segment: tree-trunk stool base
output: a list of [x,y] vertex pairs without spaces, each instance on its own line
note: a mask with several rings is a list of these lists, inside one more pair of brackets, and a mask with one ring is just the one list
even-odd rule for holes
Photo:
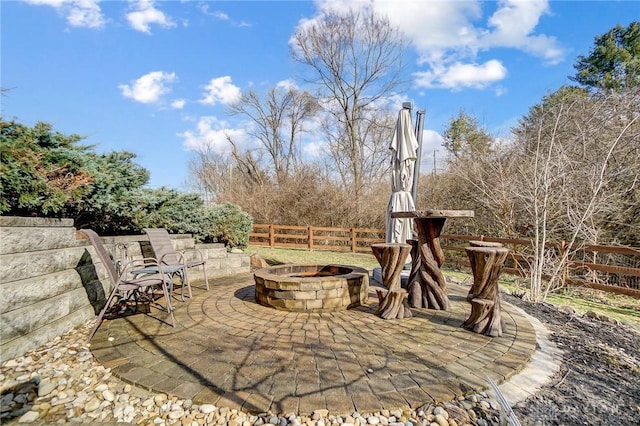
[[379,316],[384,319],[399,319],[410,318],[412,317],[412,313],[408,305],[407,300],[408,292],[404,289],[399,289],[386,291],[380,289],[376,289],[379,302],[379,306],[376,313]]
[[463,327],[468,330],[479,334],[483,334],[492,337],[502,336],[503,330],[503,323],[500,312],[501,308],[499,299],[497,304],[494,300],[481,299],[475,298],[470,301],[471,305],[471,313],[468,319],[463,323]]
[[500,296],[498,288],[498,279],[509,250],[500,244],[473,240],[465,250],[470,261],[474,282],[468,294],[466,299],[471,305],[471,314],[463,324],[465,329],[492,337],[501,336],[503,332],[503,324],[501,316]]
[[379,306],[376,314],[384,319],[400,319],[413,317],[407,302],[408,292],[401,287],[400,275],[408,255],[411,249],[411,245],[404,243],[382,243],[371,245],[372,251],[382,268],[382,276],[383,284],[389,291],[377,290],[376,289],[379,301]]

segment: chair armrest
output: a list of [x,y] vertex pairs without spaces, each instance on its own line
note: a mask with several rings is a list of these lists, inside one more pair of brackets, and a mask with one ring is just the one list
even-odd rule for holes
[[134,259],[126,263],[123,268],[120,276],[120,280],[126,280],[127,275],[131,274],[135,270],[139,270],[147,268],[153,269],[158,271],[155,273],[160,273],[166,275],[164,271],[161,263],[155,258],[143,258],[139,259]]
[[159,260],[160,264],[171,265],[172,263],[165,262],[165,258],[168,256],[173,256],[173,255],[177,256],[178,260],[178,263],[183,264],[185,264],[184,254],[181,252],[176,251],[172,251],[164,254]]
[[194,248],[190,249],[187,249],[182,251],[183,256],[186,255],[187,252],[196,252],[199,259],[197,260],[205,262],[203,261],[205,261],[203,253],[200,249]]

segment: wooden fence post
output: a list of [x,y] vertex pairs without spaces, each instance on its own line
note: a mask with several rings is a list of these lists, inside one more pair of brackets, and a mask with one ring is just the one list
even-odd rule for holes
[[[570,261],[567,256],[566,261],[561,274],[561,285],[564,290],[567,286],[567,280],[569,273]],[[569,248],[567,244],[564,240],[560,242],[559,250],[559,254],[562,259]]]
[[311,250],[313,249],[313,245],[314,237],[313,228],[312,226],[308,226],[308,249]]
[[[592,270],[592,276],[591,278],[593,283],[597,283],[598,281],[598,271],[596,270]],[[593,264],[597,264],[597,256],[598,252],[597,251],[593,251],[593,257],[591,261]]]
[[351,251],[355,253],[357,250],[357,245],[355,228],[352,228],[350,229],[351,233]]
[[273,248],[275,245],[275,235],[273,224],[270,224],[269,227],[269,247]]

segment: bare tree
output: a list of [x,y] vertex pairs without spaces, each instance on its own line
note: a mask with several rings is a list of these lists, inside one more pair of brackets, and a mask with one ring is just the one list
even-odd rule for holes
[[[252,125],[247,132],[260,142],[270,161],[264,171],[272,169],[275,175],[276,182],[280,184],[291,175],[295,167],[302,163],[299,145],[304,129],[305,121],[311,118],[318,109],[316,101],[307,93],[293,88],[271,88],[263,100],[255,90],[244,94],[239,102],[230,107],[229,111],[230,115],[241,115],[250,119]],[[228,138],[234,149],[234,156],[245,170],[255,169],[257,165],[255,157],[248,153],[240,155],[234,142]]]
[[388,143],[391,131],[382,136],[380,128],[384,129],[387,123],[379,120],[380,103],[383,98],[391,95],[401,82],[400,77],[403,67],[404,42],[399,31],[391,25],[388,19],[377,16],[370,10],[358,12],[352,10],[344,14],[329,12],[314,21],[309,21],[299,27],[292,40],[292,55],[295,60],[311,68],[314,74],[310,81],[316,84],[322,104],[328,115],[323,124],[329,140],[329,150],[344,185],[349,187],[357,202],[375,166],[386,162],[381,158],[388,153]]
[[195,152],[188,164],[191,180],[191,184],[201,195],[206,204],[216,202],[216,197],[224,191],[225,182],[228,178],[227,172],[229,169],[228,165],[222,157],[213,152],[208,146]]
[[[541,106],[535,108],[518,131],[518,147],[523,149],[519,178],[520,185],[516,195],[529,215],[534,233],[534,255],[531,267],[531,296],[534,301],[544,300],[549,291],[563,286],[564,271],[572,256],[586,244],[597,244],[605,233],[607,217],[616,214],[615,207],[625,202],[625,195],[630,191],[636,190],[640,176],[640,153],[637,147],[637,140],[640,124],[637,90],[633,92],[590,95],[585,92],[559,91],[553,96],[547,97]],[[565,243],[558,247],[549,246],[550,237],[565,239]],[[638,217],[626,226],[629,231],[638,233]]]
[[[447,174],[431,178],[436,196],[423,196],[450,208],[470,208],[476,211],[475,225],[478,231],[493,235],[503,233],[510,237],[521,237],[524,229],[532,239],[532,260],[530,264],[531,296],[534,301],[544,300],[549,292],[565,287],[567,264],[576,260],[586,260],[584,247],[591,244],[614,243],[636,246],[640,240],[640,143],[640,92],[636,87],[623,93],[607,92],[592,93],[575,87],[563,87],[532,108],[515,129],[513,140],[500,143],[479,131],[474,120],[452,120],[445,136],[446,148],[456,148],[450,157]],[[483,149],[473,149],[469,135],[480,135]]]
[[512,188],[514,184],[513,172],[517,164],[517,159],[512,153],[508,143],[499,141],[480,125],[477,119],[461,110],[457,116],[450,119],[443,133],[443,146],[448,154],[447,164],[448,170],[445,178],[452,181],[454,188],[453,196],[455,200],[451,208],[468,208],[476,211],[476,230],[480,233],[513,238],[520,236],[518,232],[519,228],[517,210]]

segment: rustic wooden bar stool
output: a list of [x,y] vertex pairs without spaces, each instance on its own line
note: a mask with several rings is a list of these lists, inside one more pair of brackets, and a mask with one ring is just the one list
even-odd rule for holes
[[371,245],[372,252],[380,264],[382,269],[381,273],[383,284],[387,289],[387,291],[376,289],[379,301],[379,306],[376,314],[384,319],[400,319],[413,317],[407,302],[407,291],[401,287],[400,275],[411,249],[411,245],[402,243],[383,243]]
[[474,281],[466,299],[471,305],[471,313],[468,319],[464,322],[463,328],[492,337],[501,336],[503,329],[501,314],[500,297],[498,289],[498,279],[509,250],[498,243],[479,241],[470,241],[470,247],[464,248],[470,260]]

